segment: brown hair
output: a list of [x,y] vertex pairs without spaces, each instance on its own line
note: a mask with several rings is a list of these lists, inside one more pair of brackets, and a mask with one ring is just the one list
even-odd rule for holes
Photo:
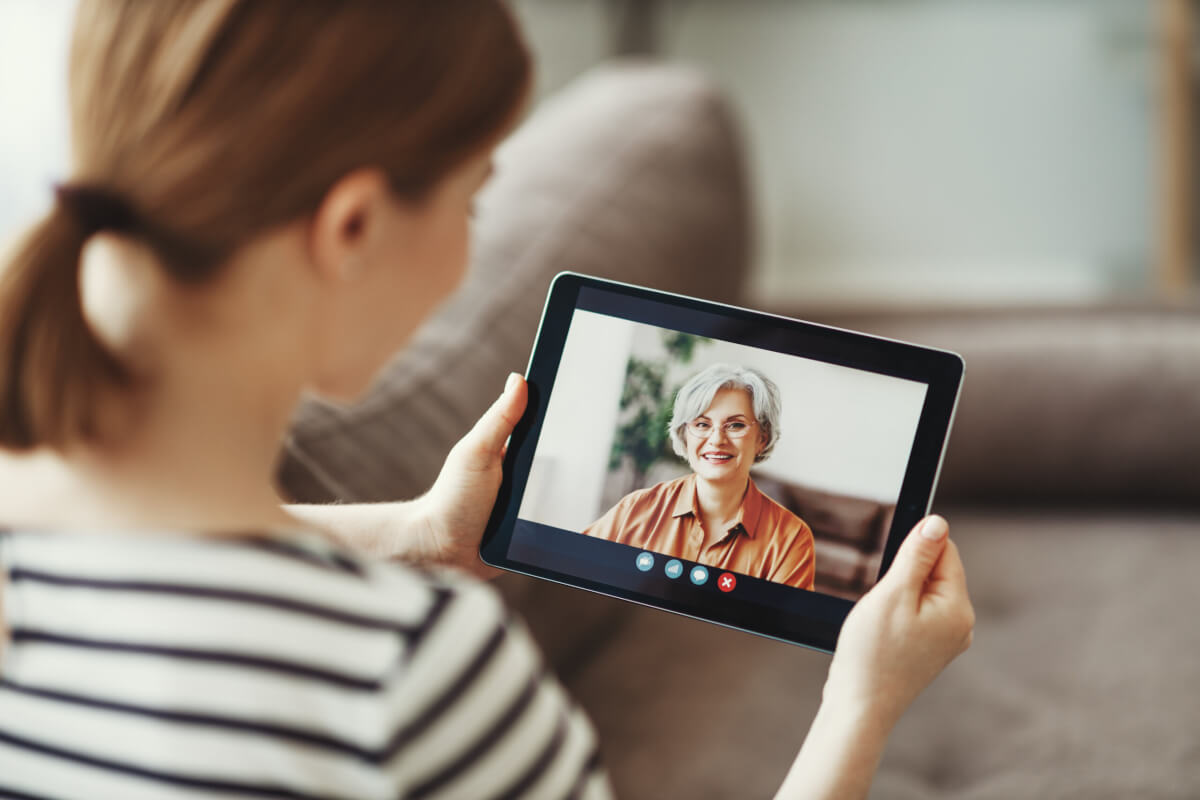
[[26,450],[45,445],[57,447],[95,435],[94,401],[99,391],[131,385],[134,376],[101,345],[84,320],[79,289],[79,260],[84,243],[97,230],[114,229],[136,237],[155,250],[164,269],[177,281],[197,283],[211,279],[237,248],[264,230],[310,215],[336,181],[359,166],[383,169],[399,196],[417,203],[444,175],[500,135],[515,114],[529,86],[530,59],[507,9],[495,0],[81,0],[69,64],[74,181],[60,190],[54,210],[28,232],[0,275],[0,448]]

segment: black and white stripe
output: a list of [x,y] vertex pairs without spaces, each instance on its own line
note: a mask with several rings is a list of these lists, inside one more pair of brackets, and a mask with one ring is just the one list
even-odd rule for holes
[[523,627],[508,618],[491,589],[464,580],[423,575],[396,566],[360,561],[314,538],[83,535],[0,533],[0,565],[7,575],[4,604],[10,634],[0,671],[0,797],[179,798],[216,797],[373,798],[606,797],[611,794],[599,765],[592,728],[544,669]]

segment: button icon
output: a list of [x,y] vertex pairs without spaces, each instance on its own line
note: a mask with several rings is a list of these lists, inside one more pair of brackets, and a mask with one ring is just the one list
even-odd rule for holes
[[723,592],[731,592],[736,586],[736,578],[732,573],[726,572],[721,574],[718,580],[718,588]]
[[652,554],[648,552],[642,552],[637,556],[636,565],[640,571],[647,572],[652,569],[654,563],[654,559]]
[[697,564],[692,569],[690,573],[690,578],[692,583],[698,586],[704,585],[708,579],[708,572],[706,568]]
[[665,573],[668,578],[674,580],[681,576],[683,572],[683,567],[682,562],[677,559],[670,559],[665,566]]

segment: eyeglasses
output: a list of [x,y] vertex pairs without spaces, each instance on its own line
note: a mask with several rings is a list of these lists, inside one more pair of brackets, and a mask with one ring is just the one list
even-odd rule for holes
[[[731,439],[739,439],[745,437],[749,431],[756,423],[742,420],[728,420],[721,425],[721,429],[725,436]],[[688,432],[699,438],[707,438],[712,435],[715,427],[708,419],[698,418],[689,422],[686,427]]]

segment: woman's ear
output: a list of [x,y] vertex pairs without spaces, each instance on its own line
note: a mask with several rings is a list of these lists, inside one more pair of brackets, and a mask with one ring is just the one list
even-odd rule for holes
[[359,169],[344,176],[329,189],[314,215],[310,225],[309,245],[313,263],[321,278],[331,281],[345,281],[354,279],[362,270],[369,256],[369,248],[377,227],[382,224],[390,198],[390,188],[386,177],[379,169]]

